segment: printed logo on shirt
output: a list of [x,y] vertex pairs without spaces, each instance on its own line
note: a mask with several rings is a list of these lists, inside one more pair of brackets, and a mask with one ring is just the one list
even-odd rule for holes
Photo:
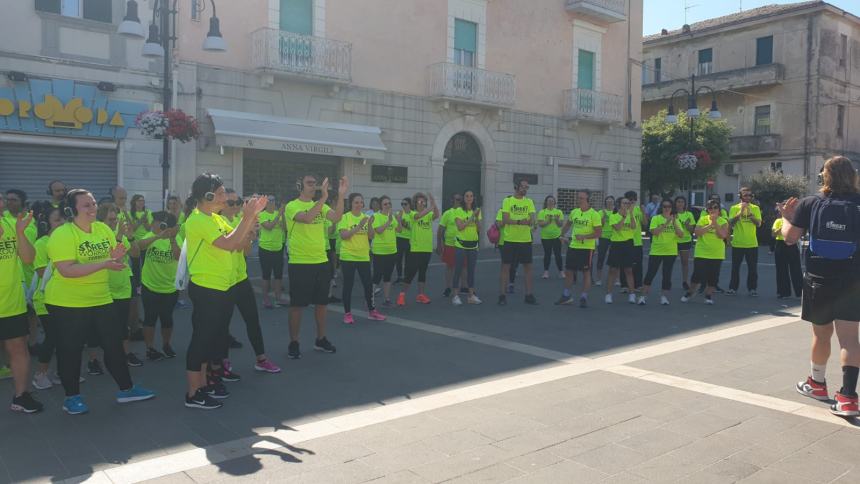
[[432,227],[432,220],[428,217],[424,217],[426,218],[419,219],[415,221],[418,227],[419,227],[423,229],[431,229]]
[[174,262],[173,254],[172,250],[160,250],[157,248],[151,246],[148,250],[146,254],[146,261],[149,262],[151,261],[155,263],[166,264]]
[[8,239],[6,240],[0,240],[0,260],[5,260],[15,258],[18,256],[17,249],[17,244],[15,239]]
[[511,215],[526,216],[529,214],[529,207],[527,206],[512,205],[510,208]]
[[78,254],[81,258],[96,261],[108,258],[111,250],[111,243],[106,239],[99,242],[93,243],[89,241],[85,241],[78,246]]

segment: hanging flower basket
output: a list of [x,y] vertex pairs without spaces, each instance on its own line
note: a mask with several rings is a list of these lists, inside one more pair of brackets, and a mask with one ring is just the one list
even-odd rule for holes
[[198,138],[200,134],[199,127],[196,119],[180,110],[173,109],[165,112],[161,111],[147,111],[139,114],[136,120],[136,125],[145,136],[155,139],[162,139],[166,136],[184,143],[191,141]]
[[678,165],[681,170],[695,170],[699,167],[707,167],[713,164],[713,161],[708,152],[704,150],[698,150],[700,151],[682,153],[677,156]]

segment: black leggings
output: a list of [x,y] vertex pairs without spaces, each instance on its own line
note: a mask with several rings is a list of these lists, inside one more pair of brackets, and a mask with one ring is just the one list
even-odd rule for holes
[[53,317],[49,314],[48,314],[38,316],[45,333],[45,336],[38,348],[38,361],[42,364],[46,364],[50,362],[56,350],[57,344],[57,329]]
[[545,271],[548,271],[550,266],[551,258],[554,254],[557,268],[561,273],[562,269],[561,246],[561,241],[558,237],[554,239],[542,239],[541,241],[543,246],[544,254],[543,262]]
[[662,265],[662,272],[661,289],[665,291],[671,290],[671,282],[673,267],[677,256],[673,255],[667,255],[663,256],[657,255],[651,255],[648,260],[648,270],[644,280],[644,286],[651,286],[652,283],[661,265]]
[[158,320],[160,320],[162,329],[171,329],[174,325],[173,313],[178,299],[178,291],[166,294],[153,292],[144,285],[141,290],[142,299],[144,310],[144,327],[154,328]]
[[78,308],[48,305],[46,307],[52,318],[56,329],[57,343],[57,368],[66,396],[75,396],[80,394],[80,376],[82,349],[90,332],[90,328],[94,326],[103,350],[105,366],[121,390],[128,390],[133,386],[122,344],[121,326],[116,322],[116,308],[111,304],[99,306]]
[[426,283],[426,278],[427,270],[431,257],[431,252],[409,252],[406,259],[406,274],[405,281],[407,284],[411,284],[417,272],[419,283]]
[[[231,287],[232,296],[235,302],[235,306],[245,322],[247,335],[256,356],[265,354],[263,339],[258,310],[253,287],[249,279],[245,279]],[[232,308],[229,315],[232,319]]]
[[186,371],[201,371],[203,364],[210,361],[221,359],[229,346],[229,337],[228,328],[234,304],[232,292],[205,288],[189,282],[188,287],[188,293],[193,305],[191,320],[192,324],[192,334],[186,356]]
[[598,272],[602,270],[604,266],[609,249],[611,245],[611,239],[607,238],[600,238],[598,242],[597,255],[597,259],[596,263]]
[[[642,286],[643,278],[643,246],[633,246],[631,250],[634,258],[631,269],[634,277],[634,288],[638,288]],[[623,270],[620,273],[620,280],[622,287],[627,287],[626,274]]]
[[396,271],[399,279],[401,279],[404,273],[403,269],[405,265],[403,264],[404,258],[408,258],[408,255],[410,251],[410,240],[407,238],[397,237],[396,240],[397,244],[396,263]]
[[283,280],[284,264],[284,249],[277,251],[271,251],[260,248],[258,251],[262,274],[262,279],[268,281],[273,278],[276,280]]
[[801,297],[803,282],[803,275],[801,267],[800,252],[797,245],[786,245],[783,240],[777,240],[775,244],[776,283],[778,296],[787,297],[791,296],[793,286],[795,296]]
[[732,259],[731,276],[729,288],[736,291],[740,285],[740,273],[741,265],[744,260],[747,262],[748,271],[747,282],[747,289],[753,291],[757,289],[758,274],[757,273],[758,248],[733,248],[731,252]]
[[370,261],[366,262],[346,261],[342,260],[341,265],[343,277],[343,285],[342,296],[344,309],[348,314],[351,310],[351,296],[354,283],[354,276],[357,271],[364,290],[364,296],[368,310],[374,310],[371,277],[371,272]]
[[387,282],[391,282],[391,277],[399,256],[396,254],[378,255],[376,254],[372,255],[373,259],[373,283],[378,284],[382,281]]

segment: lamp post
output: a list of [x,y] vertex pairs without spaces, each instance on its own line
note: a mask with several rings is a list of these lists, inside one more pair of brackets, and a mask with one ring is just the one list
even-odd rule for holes
[[[172,5],[168,4],[170,0],[155,0],[152,21],[149,26],[147,36],[141,52],[144,57],[155,59],[163,57],[162,90],[162,103],[164,113],[172,108],[171,70],[171,53],[177,41],[176,26],[177,4],[179,0],[172,0]],[[116,33],[131,38],[144,39],[144,30],[138,15],[138,1],[128,0],[125,16]],[[216,14],[215,0],[210,0],[212,8],[212,15],[210,19],[210,28],[202,47],[204,51],[222,52],[227,50],[226,43],[220,31],[220,22]],[[166,207],[166,201],[169,189],[170,149],[170,138],[166,134],[163,138],[162,155],[162,200]],[[205,7],[205,0],[191,4],[202,12]]]
[[[668,108],[667,122],[671,124],[675,124],[679,121],[675,112],[674,101],[675,97],[679,95],[687,95],[687,109],[686,113],[689,125],[689,150],[693,151],[695,140],[695,121],[701,114],[697,104],[697,97],[703,92],[709,92],[712,96],[711,108],[708,113],[708,117],[712,119],[721,119],[721,114],[718,109],[715,90],[708,86],[696,86],[696,77],[694,73],[691,77],[691,86],[689,90],[682,88],[678,89],[670,96]],[[691,175],[688,178],[688,191],[692,190]],[[695,169],[695,165],[686,167],[690,170]]]

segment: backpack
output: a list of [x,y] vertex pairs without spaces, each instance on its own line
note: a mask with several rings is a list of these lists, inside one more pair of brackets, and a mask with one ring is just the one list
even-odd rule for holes
[[500,239],[500,231],[497,225],[494,222],[487,231],[487,235],[489,242],[493,244],[493,245],[497,245]]
[[832,260],[844,260],[851,259],[857,250],[860,239],[860,206],[853,201],[826,197],[822,197],[813,206],[811,211],[810,236],[810,243],[809,248],[816,257]]

